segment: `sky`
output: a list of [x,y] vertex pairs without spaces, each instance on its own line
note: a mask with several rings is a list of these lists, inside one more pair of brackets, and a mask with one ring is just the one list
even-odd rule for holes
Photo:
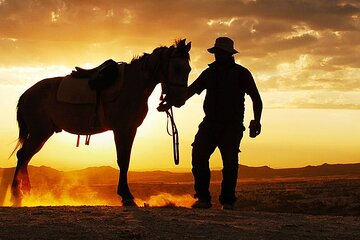
[[[159,46],[171,46],[175,39],[184,38],[192,42],[189,83],[193,82],[214,58],[207,52],[218,36],[227,36],[233,39],[239,53],[235,55],[236,62],[246,67],[252,72],[263,100],[262,134],[253,140],[249,138],[247,129],[241,144],[240,163],[250,166],[268,166],[276,168],[301,167],[311,165],[360,162],[360,1],[350,0],[232,0],[192,1],[188,0],[168,1],[153,0],[141,1],[104,0],[100,1],[41,0],[0,0],[0,167],[12,167],[16,165],[16,157],[8,158],[16,144],[18,133],[16,118],[16,104],[21,94],[36,82],[47,77],[64,76],[70,73],[74,66],[93,67],[110,58],[119,61],[130,62],[133,57],[148,52]],[[163,170],[186,171],[191,168],[191,144],[203,116],[202,105],[205,93],[191,97],[183,107],[175,110],[175,119],[178,125],[180,141],[180,165],[175,167],[172,157],[172,139],[166,132],[166,115],[156,111],[161,86],[157,86],[149,100],[149,112],[143,124],[139,127],[133,148],[130,170]],[[92,136],[90,146],[75,147],[77,136],[62,132],[53,136],[33,159],[30,164],[38,166],[43,165],[65,170],[107,165],[116,167],[116,156],[112,133],[108,132]],[[212,169],[218,169],[222,166],[220,154],[217,149],[210,160]],[[247,96],[245,123],[246,128],[252,118],[251,101]]]

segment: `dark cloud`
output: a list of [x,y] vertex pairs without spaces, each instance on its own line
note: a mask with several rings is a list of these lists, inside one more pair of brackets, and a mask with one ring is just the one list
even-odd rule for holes
[[292,0],[288,1],[268,0],[258,0],[249,2],[248,6],[248,10],[257,16],[265,19],[269,18],[274,19],[279,19],[299,24],[300,23],[305,23],[315,29],[349,30],[358,28],[353,22],[351,17],[355,15],[359,15],[360,12],[360,8],[350,3],[344,3],[344,1],[332,0]]
[[[80,0],[76,1],[64,0],[35,1],[5,0],[0,7],[1,21],[12,26],[23,27],[31,24],[38,25],[40,29],[32,29],[39,31],[44,26],[57,24],[66,27],[73,25],[77,27],[87,27],[87,32],[99,31],[100,26],[106,28],[112,26],[120,32],[127,32],[127,28],[143,30],[145,33],[160,34],[156,31],[172,32],[171,31],[189,32],[189,27],[197,29],[211,19],[248,18],[249,23],[254,25],[258,32],[264,34],[275,33],[280,30],[285,32],[291,24],[305,24],[315,29],[350,30],[356,28],[353,16],[359,16],[359,9],[356,5],[342,4],[342,1],[328,0],[315,1],[311,0],[291,0],[268,0],[246,1],[233,1],[225,0],[207,1],[203,0],[197,1],[184,0],[163,2],[162,0],[142,1],[88,1]],[[2,32],[12,30],[7,27],[2,27]]]

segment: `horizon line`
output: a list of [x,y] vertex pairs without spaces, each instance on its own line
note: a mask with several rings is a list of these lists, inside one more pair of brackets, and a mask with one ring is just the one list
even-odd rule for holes
[[[325,163],[317,165],[308,165],[300,167],[294,167],[276,168],[270,167],[266,165],[260,166],[250,166],[242,164],[239,164],[239,167],[244,166],[242,167],[257,168],[267,168],[275,170],[292,169],[299,169],[309,167],[318,167],[322,166],[349,165],[355,165],[360,164],[360,162],[346,163],[330,163],[330,164],[325,162]],[[177,173],[184,173],[191,172],[191,168],[180,168],[182,169],[170,168],[166,169],[162,168],[163,169],[139,169],[129,170],[129,172],[154,172],[159,171]],[[38,166],[34,165],[29,165],[29,167],[41,168],[42,167],[48,168],[63,172],[79,171],[84,170],[91,168],[99,168],[108,167],[113,169],[118,170],[118,168],[111,166],[107,165],[97,166],[90,166],[82,168],[73,169],[65,170],[60,170],[54,167],[43,165]],[[222,167],[215,167],[210,170],[213,171],[217,171],[222,170]],[[13,167],[0,167],[0,169],[10,169],[15,168],[15,166]]]

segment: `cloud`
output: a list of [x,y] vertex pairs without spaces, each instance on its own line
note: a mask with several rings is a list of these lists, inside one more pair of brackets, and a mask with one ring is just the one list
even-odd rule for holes
[[65,66],[57,66],[59,65],[52,66],[41,66],[33,67],[25,66],[21,67],[17,66],[11,67],[0,67],[0,81],[1,85],[13,85],[34,84],[39,80],[56,76],[64,76],[70,73],[71,69]]
[[[255,25],[260,24],[258,31],[267,33],[271,30],[276,32],[278,27],[286,31],[286,25],[306,25],[314,29],[349,30],[356,28],[359,21],[355,17],[359,15],[359,9],[356,5],[345,4],[341,1],[330,0],[312,1],[263,0],[253,1],[230,1],[226,0],[208,1],[195,1],[185,0],[166,2],[157,0],[137,2],[127,1],[109,1],[92,2],[81,0],[76,2],[67,0],[33,1],[6,0],[0,7],[2,33],[15,34],[11,27],[17,27],[17,33],[19,37],[28,33],[29,25],[34,26],[31,30],[49,39],[59,37],[50,33],[52,29],[67,29],[74,34],[100,32],[105,29],[111,33],[117,33],[137,32],[146,34],[150,32],[154,35],[161,35],[161,32],[169,32],[173,31],[188,32],[188,28],[207,27],[209,22],[227,27],[236,27],[235,22],[242,22],[238,19],[245,19]],[[225,23],[231,22],[235,23],[230,25]],[[88,27],[83,29],[80,27]],[[160,29],[153,28],[160,27]]]
[[319,0],[315,1],[311,0],[292,0],[288,1],[268,0],[258,0],[247,3],[248,9],[251,13],[264,19],[270,18],[271,19],[280,19],[297,23],[304,23],[315,29],[321,30],[326,29],[347,30],[354,29],[358,27],[352,20],[351,16],[358,15],[360,11],[358,6],[345,1],[331,0]]
[[[264,90],[268,91],[279,90],[315,90],[319,89],[345,91],[360,91],[360,69],[349,66],[344,67],[344,66],[335,68],[330,64],[332,58],[326,59],[322,59],[318,57],[305,54],[306,55],[299,55],[296,59],[286,60],[277,64],[275,69],[269,67],[266,71],[258,70],[255,75],[259,81],[258,85]],[[331,65],[329,70],[328,65]]]
[[304,108],[327,109],[339,109],[360,110],[360,96],[357,91],[350,91],[346,92],[338,91],[329,91],[318,89],[319,90],[308,91],[304,90],[284,91],[277,91],[265,92],[263,95],[263,100],[267,108]]
[[321,103],[298,103],[296,106],[295,104],[296,108],[300,108],[319,109],[345,109],[360,110],[360,104],[350,104],[352,103],[346,104],[328,103],[323,103],[319,102]]
[[346,94],[336,91],[328,92],[316,91],[311,93],[307,93],[307,98],[295,98],[291,104],[297,108],[309,108],[330,109],[345,109],[360,110],[360,98],[352,92]]
[[[171,45],[174,39],[182,37],[193,42],[191,53],[193,71],[190,82],[214,59],[206,50],[213,45],[215,38],[222,35],[230,36],[235,42],[235,48],[240,52],[236,57],[237,61],[250,69],[257,78],[259,88],[263,91],[286,90],[292,91],[299,89],[311,91],[320,87],[329,90],[350,91],[359,90],[360,40],[360,5],[358,1],[348,0],[241,0],[237,1],[221,0],[208,1],[202,0],[196,1],[184,0],[164,2],[160,0],[138,1],[117,1],[113,0],[95,1],[80,1],[60,0],[38,1],[33,0],[1,0],[0,6],[0,64],[2,69],[14,67],[64,66],[71,68],[76,65],[97,65],[109,57],[119,61],[130,61],[133,56],[148,52],[160,45]],[[306,64],[299,68],[299,61],[306,55]]]

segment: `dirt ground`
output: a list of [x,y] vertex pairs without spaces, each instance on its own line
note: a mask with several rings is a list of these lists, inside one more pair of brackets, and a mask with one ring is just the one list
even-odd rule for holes
[[[39,174],[39,176],[47,176],[42,179],[34,178],[31,196],[24,197],[23,207],[0,207],[0,240],[11,239],[32,239],[36,240],[47,239],[55,240],[60,239],[213,239],[251,239],[258,240],[267,239],[286,240],[309,239],[313,240],[336,239],[360,239],[360,179],[356,177],[287,178],[239,181],[236,192],[238,200],[233,211],[222,210],[218,200],[221,182],[212,182],[210,188],[213,198],[213,207],[207,210],[189,209],[193,201],[193,182],[167,183],[169,181],[148,183],[144,180],[138,183],[132,182],[130,186],[139,206],[148,206],[137,208],[120,207],[120,199],[116,192],[117,185],[99,182],[103,178],[96,179],[95,184],[84,181],[66,181],[62,179],[50,180],[54,175]],[[11,206],[8,184],[0,184],[0,205]]]
[[24,207],[20,208],[0,207],[0,240],[11,239],[106,239],[254,239],[258,240],[263,239],[289,240],[304,239],[320,240],[327,239],[360,239],[360,216],[317,216],[298,214],[255,212],[221,210],[221,209],[196,210],[177,207],[151,207],[134,208],[99,206],[82,206],[76,207],[66,206],[58,207]]

